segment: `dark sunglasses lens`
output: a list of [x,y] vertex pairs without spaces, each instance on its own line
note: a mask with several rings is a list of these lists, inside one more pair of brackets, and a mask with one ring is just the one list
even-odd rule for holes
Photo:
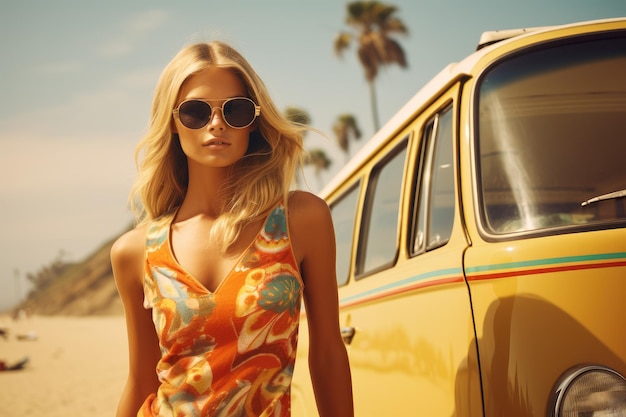
[[199,129],[206,125],[210,119],[212,110],[210,104],[197,100],[193,100],[182,103],[179,108],[179,121],[186,127],[192,129]]
[[255,118],[255,106],[253,102],[246,99],[239,98],[237,99],[231,99],[224,103],[223,108],[223,117],[230,126],[239,128],[248,126]]

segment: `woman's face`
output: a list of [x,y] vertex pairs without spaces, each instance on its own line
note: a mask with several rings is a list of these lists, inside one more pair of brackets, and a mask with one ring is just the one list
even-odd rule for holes
[[246,90],[242,81],[235,74],[228,70],[215,67],[210,67],[188,78],[181,88],[176,106],[182,102],[191,99],[198,99],[209,102],[213,110],[210,120],[204,127],[197,129],[191,129],[184,126],[178,119],[174,117],[175,131],[179,136],[182,149],[187,158],[190,169],[195,165],[214,168],[222,168],[231,166],[242,158],[246,153],[248,146],[250,132],[254,129],[255,123],[247,127],[238,129],[230,126],[225,122],[220,108],[227,99],[235,97],[246,97]]

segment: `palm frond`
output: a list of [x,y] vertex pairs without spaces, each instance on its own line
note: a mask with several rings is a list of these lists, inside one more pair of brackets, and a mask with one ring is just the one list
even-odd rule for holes
[[340,57],[343,55],[343,51],[350,47],[352,38],[352,34],[345,32],[341,32],[337,34],[334,40],[334,51],[336,55]]
[[304,125],[309,125],[311,122],[311,118],[307,111],[303,109],[296,107],[290,106],[285,109],[284,114],[287,119],[293,122]]

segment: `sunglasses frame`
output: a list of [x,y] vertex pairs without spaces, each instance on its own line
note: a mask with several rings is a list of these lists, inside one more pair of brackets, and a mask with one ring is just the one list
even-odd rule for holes
[[[203,99],[189,99],[182,102],[172,111],[173,117],[181,123],[185,127],[192,130],[196,130],[204,128],[213,118],[215,110],[219,109],[222,115],[222,120],[230,127],[234,129],[243,129],[253,124],[261,112],[261,108],[251,98],[245,97],[232,97],[224,100],[221,106],[214,106],[209,102],[217,100]],[[230,124],[224,115],[223,108],[228,102],[241,99],[251,102],[254,106],[254,116],[250,122],[244,126],[234,126]],[[186,126],[180,119],[180,109],[183,104],[194,101],[202,102],[208,105],[211,110],[208,120],[201,127],[194,128]]]

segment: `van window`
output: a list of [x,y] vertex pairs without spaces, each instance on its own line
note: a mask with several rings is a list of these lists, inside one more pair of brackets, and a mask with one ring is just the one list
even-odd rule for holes
[[339,286],[344,285],[348,282],[352,256],[353,240],[356,219],[357,206],[360,184],[356,184],[337,201],[331,205],[331,213],[334,225],[336,242],[336,266],[337,282]]
[[490,69],[480,82],[477,104],[478,124],[476,148],[479,200],[483,229],[492,236],[539,231],[554,233],[604,227],[626,221],[626,171],[625,167],[626,143],[624,136],[626,129],[626,39],[622,31],[621,37],[592,38],[569,44],[554,44],[514,56]]
[[453,126],[452,107],[448,107],[428,122],[423,130],[419,158],[414,207],[416,209],[413,218],[412,243],[411,254],[413,255],[437,248],[446,244],[451,236],[455,212],[454,174],[453,155]]
[[398,251],[398,230],[400,203],[403,176],[405,164],[407,145],[407,139],[390,154],[390,155],[373,169],[370,175],[360,233],[359,248],[357,258],[357,275],[363,275],[393,265]]

